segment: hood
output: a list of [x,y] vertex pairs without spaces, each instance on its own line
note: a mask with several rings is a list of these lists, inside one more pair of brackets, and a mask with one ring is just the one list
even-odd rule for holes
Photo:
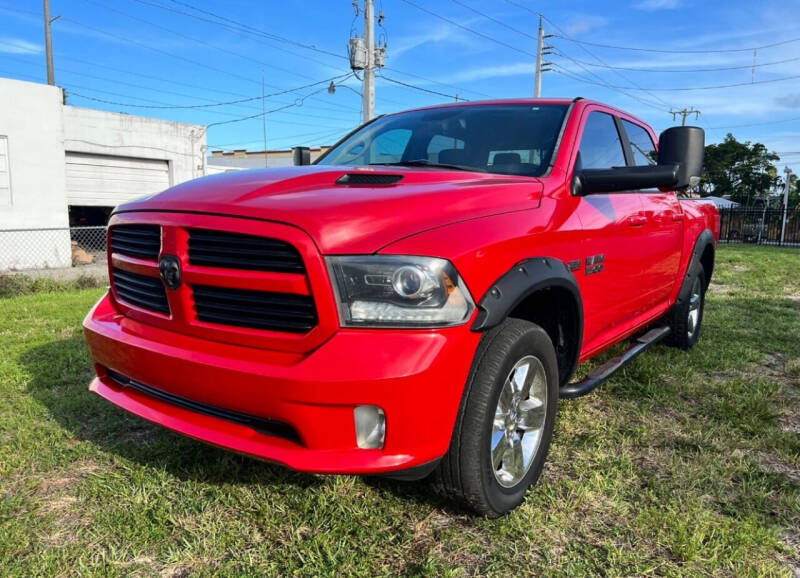
[[[345,167],[314,165],[240,171],[204,177],[175,186],[155,196],[120,206],[116,212],[145,211],[197,212],[268,220],[286,223],[299,227],[312,237],[323,254],[371,253],[396,240],[431,228],[500,213],[538,207],[543,187],[540,181],[534,178],[426,168],[372,167]],[[376,178],[382,181],[395,181],[394,184],[374,184]]]

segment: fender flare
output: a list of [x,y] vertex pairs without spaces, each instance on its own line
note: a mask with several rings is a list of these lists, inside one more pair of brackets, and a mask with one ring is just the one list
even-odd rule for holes
[[584,314],[582,300],[577,280],[565,263],[558,259],[547,257],[535,257],[520,262],[498,279],[485,293],[478,304],[478,314],[471,327],[472,331],[480,332],[488,330],[500,324],[529,296],[538,291],[554,288],[564,289],[571,294],[575,302],[577,316],[574,329],[574,348],[568,361],[569,369],[564,376],[559,376],[563,384],[574,372],[581,354],[584,324]]
[[[701,265],[701,258],[706,249],[709,245],[715,247],[714,237],[712,232],[707,228],[698,235],[698,237],[695,242],[693,250],[686,268],[681,286],[675,305],[677,306],[683,303],[688,297],[691,287],[689,281],[692,271],[696,266]],[[707,289],[711,279],[711,275],[708,276],[704,290]]]

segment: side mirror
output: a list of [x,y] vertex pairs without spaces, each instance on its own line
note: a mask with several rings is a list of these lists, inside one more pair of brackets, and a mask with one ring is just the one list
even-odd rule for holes
[[680,189],[696,185],[702,173],[704,160],[704,131],[701,127],[685,126],[677,126],[664,130],[659,137],[658,165],[678,165],[677,181],[674,187]]
[[293,156],[293,165],[307,165],[311,164],[310,155],[310,151],[309,147],[301,147],[300,146],[292,148]]
[[661,188],[674,188],[679,170],[679,166],[675,164],[663,165],[658,165],[623,167],[615,167],[608,169],[585,169],[576,173],[573,183],[572,195],[582,195],[623,191],[634,191],[642,189]]

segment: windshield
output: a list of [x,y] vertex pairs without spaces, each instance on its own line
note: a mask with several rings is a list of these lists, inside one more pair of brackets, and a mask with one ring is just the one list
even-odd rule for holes
[[567,105],[547,105],[515,104],[511,105],[481,105],[437,108],[396,114],[380,118],[357,131],[329,151],[317,164],[358,166],[373,165],[439,166],[485,172],[531,176],[540,176],[545,173],[550,163],[567,109]]

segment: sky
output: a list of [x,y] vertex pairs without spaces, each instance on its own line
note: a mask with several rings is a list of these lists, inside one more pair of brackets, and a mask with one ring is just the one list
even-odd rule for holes
[[[446,102],[532,96],[538,15],[543,14],[553,71],[543,73],[542,96],[592,98],[612,104],[642,118],[659,131],[675,123],[669,110],[694,107],[702,114],[690,122],[706,128],[707,142],[719,142],[729,131],[740,140],[763,142],[796,172],[800,172],[800,0],[709,1],[700,3],[683,0],[623,0],[614,2],[505,0],[376,0],[376,12],[383,13],[377,36],[387,43],[386,67],[380,71],[375,88],[377,114]],[[68,104],[205,125],[210,150],[263,149],[265,132],[268,149],[331,144],[361,123],[361,82],[350,75],[347,47],[349,36],[363,32],[363,15],[356,16],[352,0],[283,1],[140,0],[51,0],[52,27],[56,83],[66,89]],[[34,0],[0,0],[0,76],[46,83],[42,2]],[[332,79],[338,84],[334,95],[325,90]]]

